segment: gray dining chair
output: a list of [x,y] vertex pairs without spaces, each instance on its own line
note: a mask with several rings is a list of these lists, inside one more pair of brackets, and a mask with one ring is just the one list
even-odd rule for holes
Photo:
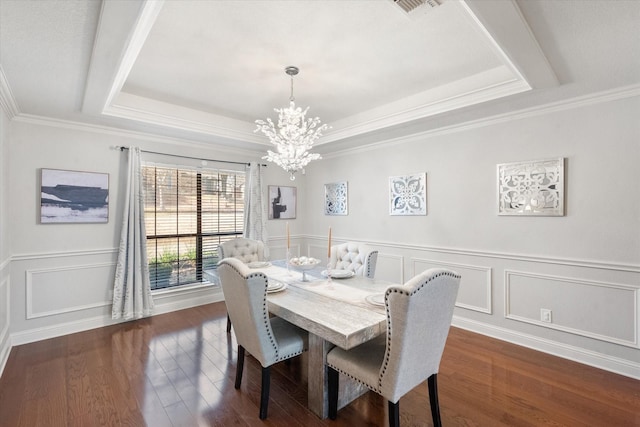
[[357,275],[363,276],[369,278],[374,278],[377,260],[378,251],[365,244],[353,242],[348,242],[341,244],[332,246],[329,264],[329,268],[334,269],[353,271]]
[[334,420],[337,415],[339,373],[347,375],[388,400],[389,426],[399,427],[399,399],[426,379],[428,383],[430,403],[434,426],[441,426],[437,389],[437,374],[451,323],[461,277],[455,272],[442,269],[429,269],[409,280],[403,285],[390,286],[385,293],[385,304],[387,316],[387,333],[373,340],[362,344],[350,350],[346,350],[336,347],[329,352],[326,360],[328,380],[329,408],[329,417]]
[[287,360],[304,352],[308,347],[308,336],[307,332],[278,317],[269,317],[266,299],[268,280],[264,273],[253,271],[238,259],[232,258],[226,258],[218,263],[218,269],[229,316],[233,322],[237,343],[237,362],[235,384],[235,389],[240,389],[244,367],[245,349],[262,365],[262,379],[259,415],[260,419],[267,419],[270,383],[270,367],[276,363]]
[[[223,242],[218,246],[218,256],[220,260],[231,257],[236,258],[247,264],[251,262],[263,261],[265,260],[264,249],[264,244],[262,241],[241,237],[229,241]],[[232,323],[230,318],[228,315],[226,329],[227,333],[230,333]]]

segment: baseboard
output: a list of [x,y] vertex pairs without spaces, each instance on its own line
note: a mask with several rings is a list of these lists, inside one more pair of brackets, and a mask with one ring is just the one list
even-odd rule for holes
[[640,363],[618,358],[577,347],[495,326],[463,318],[458,316],[454,316],[452,325],[459,328],[467,330],[546,353],[587,365],[636,379],[640,379]]
[[[11,346],[19,345],[57,337],[107,326],[123,322],[123,320],[114,320],[106,316],[97,316],[92,318],[88,318],[77,321],[65,323],[14,333],[10,336]],[[193,292],[193,296],[176,301],[163,303],[163,299],[169,299],[171,295],[154,297],[155,306],[153,311],[153,315],[158,315],[189,308],[216,302],[224,300],[221,290],[210,292],[203,296],[201,292]]]
[[11,347],[11,339],[7,335],[6,340],[4,336],[0,342],[3,344],[0,348],[0,377],[2,377],[3,372],[7,362],[10,353]]

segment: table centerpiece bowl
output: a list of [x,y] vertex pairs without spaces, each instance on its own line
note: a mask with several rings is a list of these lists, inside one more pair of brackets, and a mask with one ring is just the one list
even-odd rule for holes
[[297,257],[291,258],[288,262],[290,266],[299,271],[302,272],[302,281],[307,282],[308,280],[306,276],[306,271],[310,270],[316,267],[321,261],[318,259],[310,257],[303,256],[301,257]]

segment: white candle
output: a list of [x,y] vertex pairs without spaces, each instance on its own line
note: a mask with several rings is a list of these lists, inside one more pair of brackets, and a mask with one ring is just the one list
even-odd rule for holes
[[289,224],[287,221],[286,226],[286,230],[287,246],[287,250],[291,249],[290,248],[290,237]]
[[331,246],[332,232],[331,227],[329,227],[328,242],[328,258],[330,258],[331,254]]

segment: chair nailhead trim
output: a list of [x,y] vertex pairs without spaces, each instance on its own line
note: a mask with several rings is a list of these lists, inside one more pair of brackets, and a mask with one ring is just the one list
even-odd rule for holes
[[264,273],[258,272],[252,273],[244,277],[243,274],[233,266],[229,265],[238,274],[246,279],[257,277],[263,277],[265,281],[264,288],[265,291],[263,297],[262,303],[263,307],[263,321],[267,330],[269,340],[271,343],[276,353],[275,357],[277,361],[282,359],[279,358],[279,348],[272,333],[268,313],[266,297],[266,292],[268,285],[268,279]]
[[386,373],[388,367],[391,350],[391,339],[393,326],[391,320],[388,301],[388,297],[392,292],[404,294],[410,296],[412,296],[422,289],[430,282],[441,276],[449,276],[457,279],[461,279],[461,276],[448,271],[444,271],[430,277],[416,288],[414,291],[409,293],[397,288],[388,288],[385,294],[385,305],[387,317],[387,350],[385,354],[385,358],[378,382],[378,387],[381,389],[384,376]]

